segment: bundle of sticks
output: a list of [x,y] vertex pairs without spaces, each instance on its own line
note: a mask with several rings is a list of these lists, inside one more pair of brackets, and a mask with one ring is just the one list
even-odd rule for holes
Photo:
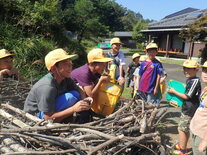
[[159,123],[166,113],[166,109],[157,109],[152,105],[148,105],[140,100],[130,100],[132,101],[126,102],[115,112],[107,117],[85,124],[64,124],[52,123],[52,121],[43,121],[38,118],[8,104],[1,104],[0,111],[0,119],[1,123],[0,136],[1,143],[0,144],[0,152],[8,154],[62,154],[66,153],[75,154],[124,154],[128,153],[133,154],[159,154],[165,150],[161,143],[161,138],[159,132],[156,131],[156,127]]
[[142,155],[149,154],[166,154],[164,146],[162,144],[162,138],[160,134],[157,130],[157,127],[162,119],[166,116],[167,110],[163,108],[158,109],[154,106],[137,99],[121,100],[114,113],[104,118],[96,117],[96,120],[92,122],[84,124],[63,124],[53,123],[52,120],[48,121],[41,120],[38,118],[21,110],[24,103],[25,98],[29,91],[33,83],[29,82],[21,83],[16,81],[8,82],[9,81],[0,83],[1,98],[0,111],[0,154],[102,154],[138,154]]

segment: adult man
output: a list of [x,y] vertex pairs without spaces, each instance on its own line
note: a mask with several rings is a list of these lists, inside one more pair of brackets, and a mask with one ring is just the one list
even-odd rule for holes
[[[72,64],[71,60],[73,60],[77,55],[69,55],[62,49],[57,49],[48,53],[45,57],[45,64],[47,68],[50,72],[37,82],[33,87],[29,93],[25,102],[24,111],[34,114],[40,112],[44,112],[44,119],[47,120],[53,119],[56,122],[63,122],[65,118],[70,117],[73,113],[82,111],[87,110],[91,108],[91,104],[83,100],[79,99],[84,98],[84,94],[80,88],[76,85],[70,77],[70,75],[72,68]],[[85,99],[89,101],[89,102],[93,102],[91,97]]]

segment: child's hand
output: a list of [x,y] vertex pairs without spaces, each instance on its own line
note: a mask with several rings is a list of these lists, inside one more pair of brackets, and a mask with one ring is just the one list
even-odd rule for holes
[[168,93],[174,93],[175,92],[174,88],[169,87],[167,90]]
[[84,97],[83,101],[86,102],[91,106],[93,101],[93,98],[89,97],[85,98]]
[[13,68],[7,72],[9,76],[13,75],[17,75],[17,77],[19,73],[18,72],[15,68]]
[[199,152],[203,152],[206,148],[207,146],[207,142],[204,140],[202,140],[198,147]]
[[154,89],[153,93],[155,96],[158,92],[157,89]]
[[100,81],[103,82],[103,81],[108,82],[110,81],[110,76],[108,75],[103,75],[100,77]]
[[123,85],[125,82],[125,81],[124,77],[119,77],[118,81],[119,85]]

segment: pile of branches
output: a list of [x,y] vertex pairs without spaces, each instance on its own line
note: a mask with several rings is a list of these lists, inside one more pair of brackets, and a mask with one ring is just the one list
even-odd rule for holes
[[158,109],[151,105],[145,103],[141,100],[136,99],[120,102],[114,113],[104,118],[99,118],[92,122],[84,124],[63,124],[53,123],[52,120],[46,121],[41,120],[35,116],[31,115],[20,110],[23,106],[26,97],[33,84],[32,82],[20,82],[11,80],[9,81],[0,81],[0,139],[0,154],[80,154],[134,154],[138,154],[142,155],[149,154],[166,154],[165,149],[162,144],[162,138],[157,130],[158,125],[167,112],[165,108]]
[[22,109],[24,102],[31,88],[35,81],[33,82],[22,82],[15,80],[9,79],[5,79],[2,81],[0,81],[0,104],[9,102],[16,107],[20,107],[18,108]]
[[166,109],[156,109],[153,105],[149,105],[140,100],[130,100],[132,101],[122,103],[117,111],[107,117],[85,124],[64,124],[52,123],[52,121],[43,121],[38,118],[8,104],[2,104],[0,108],[0,119],[1,123],[0,136],[0,153],[13,154],[63,154],[67,153],[74,154],[126,154],[134,154],[165,154],[165,149],[161,144],[161,138],[159,134],[156,130],[156,127],[159,123],[166,113]]

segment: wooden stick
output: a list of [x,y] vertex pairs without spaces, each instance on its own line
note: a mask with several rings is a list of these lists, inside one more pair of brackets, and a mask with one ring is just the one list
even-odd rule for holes
[[88,134],[88,135],[74,136],[74,135],[66,139],[71,142],[74,141],[86,140],[89,139],[87,140],[94,139],[98,139],[101,137],[97,135]]
[[147,122],[147,126],[150,127],[151,127],[154,121],[156,115],[158,111],[158,109],[156,107],[153,112],[152,112],[150,117]]
[[117,155],[121,153],[121,151],[122,151],[128,147],[136,143],[139,143],[141,140],[146,139],[150,137],[153,137],[158,135],[160,133],[156,132],[155,133],[145,134],[142,135],[136,138],[137,139],[127,144],[125,144],[125,146],[114,154],[115,155]]
[[75,129],[74,130],[74,131],[78,131],[85,132],[93,134],[95,134],[106,139],[112,139],[115,137],[108,134],[105,134],[105,133],[90,129],[82,128],[77,128]]
[[69,141],[68,141],[64,138],[54,136],[50,136],[41,134],[29,133],[23,133],[27,135],[33,136],[38,139],[45,141],[48,141],[55,144],[68,148],[72,149],[76,149],[77,152],[82,155],[85,155],[85,153],[80,150],[80,149],[69,143]]
[[118,136],[113,138],[95,147],[91,149],[91,151],[87,154],[91,155],[97,152],[97,151],[102,149],[108,146],[108,145],[112,145],[111,144],[116,142],[123,138],[124,136],[125,135],[120,135]]
[[118,114],[119,114],[125,110],[126,109],[130,107],[134,101],[132,101],[128,103],[127,104],[117,111],[108,116],[108,118],[111,118]]
[[52,151],[33,151],[21,152],[7,153],[4,155],[23,155],[21,154],[28,155],[26,154],[32,155],[30,154],[34,155],[38,155],[53,154],[63,154],[76,152],[76,150],[74,149],[68,149],[66,150]]
[[30,126],[26,124],[16,118],[3,110],[4,109],[0,109],[0,115],[9,120],[16,125],[22,128],[25,128]]
[[90,126],[82,124],[61,124],[55,123],[57,124],[51,124],[54,126],[44,126],[40,127],[36,126],[32,127],[27,126],[29,127],[22,129],[0,129],[0,136],[1,134],[1,133],[5,133],[20,132],[26,132],[39,131],[43,131],[56,129],[61,128],[72,129],[78,127],[82,127],[92,129],[98,129],[96,130],[100,129],[101,130],[106,128],[104,127],[94,126]]
[[0,105],[15,112],[27,118],[32,121],[38,122],[43,121],[37,117],[34,116],[21,110],[18,108],[16,108],[8,104],[2,104]]
[[10,146],[8,147],[15,151],[21,152],[25,152],[28,150],[26,149],[21,145],[19,143],[8,137],[4,137],[2,141],[5,145]]
[[0,153],[6,153],[13,152],[9,147],[2,145],[0,145]]

